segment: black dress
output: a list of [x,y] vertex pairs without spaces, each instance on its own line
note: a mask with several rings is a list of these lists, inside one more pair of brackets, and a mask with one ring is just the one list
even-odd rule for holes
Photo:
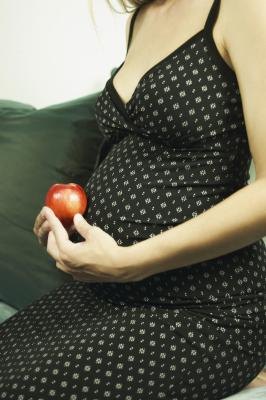
[[[112,282],[90,283],[71,281],[50,292],[20,311],[0,325],[0,399],[17,400],[106,400],[160,400],[219,400],[239,391],[262,370],[265,364],[265,318],[266,248],[261,238],[252,244],[227,254],[188,266],[154,275],[141,281],[124,283]],[[247,184],[251,160],[239,88],[236,75],[219,54],[212,36],[212,29],[218,14],[220,0],[214,0],[203,28],[145,73],[140,80],[129,102],[124,104],[112,83],[113,75],[96,101],[95,114],[103,136],[110,145],[85,187],[91,202],[86,217],[89,223],[99,226],[114,237],[120,245],[130,245],[146,239],[197,216]],[[133,16],[130,29],[130,37],[137,12]]]

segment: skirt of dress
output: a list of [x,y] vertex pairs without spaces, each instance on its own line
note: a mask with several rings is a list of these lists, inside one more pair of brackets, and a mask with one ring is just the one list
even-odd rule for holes
[[[13,400],[45,400],[49,399],[82,400],[144,400],[148,399],[183,400],[216,400],[224,398],[239,391],[255,378],[265,365],[265,298],[258,299],[257,304],[248,304],[243,312],[235,314],[234,310],[212,306],[200,309],[194,304],[189,304],[169,309],[165,306],[120,304],[115,304],[95,293],[90,283],[75,281],[66,283],[43,296],[5,321],[0,326],[0,399]],[[248,317],[247,310],[251,310],[252,318]]]

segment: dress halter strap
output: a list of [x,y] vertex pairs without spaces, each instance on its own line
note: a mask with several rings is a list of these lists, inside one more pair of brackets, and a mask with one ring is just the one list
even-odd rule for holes
[[[213,26],[215,22],[219,11],[220,5],[221,0],[213,0],[213,2],[208,14],[207,17],[204,27],[205,32],[206,31],[211,31]],[[133,31],[135,20],[138,13],[141,8],[141,6],[139,6],[134,12],[133,14],[130,22],[129,35],[127,47],[127,52],[128,54],[129,47],[131,42]]]
[[217,17],[219,11],[220,5],[221,0],[214,0],[211,7],[209,12],[204,26],[204,30],[211,31],[213,27]]
[[141,7],[140,5],[134,12],[131,19],[130,23],[129,34],[127,49],[127,53],[128,51],[131,40],[133,32],[134,25],[135,19]]

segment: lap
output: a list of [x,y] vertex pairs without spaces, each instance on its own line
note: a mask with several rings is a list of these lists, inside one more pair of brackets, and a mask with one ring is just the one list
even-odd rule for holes
[[222,332],[214,329],[211,320],[188,310],[165,310],[161,308],[149,306],[114,305],[103,299],[94,295],[89,284],[74,281],[67,283],[52,291],[17,313],[0,325],[0,393],[10,400],[14,399],[33,400],[51,398],[77,400],[85,399],[98,400],[110,399],[141,400],[145,398],[174,400],[207,399],[221,399],[239,390],[247,384],[247,373],[251,380],[258,374],[259,362],[254,356],[253,365],[245,352],[241,355],[233,343],[227,344]]

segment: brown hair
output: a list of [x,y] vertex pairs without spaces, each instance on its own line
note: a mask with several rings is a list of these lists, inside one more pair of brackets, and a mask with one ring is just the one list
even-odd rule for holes
[[[125,13],[129,13],[133,12],[137,9],[145,4],[151,3],[156,0],[117,0],[119,4],[123,9]],[[98,34],[96,26],[96,22],[94,17],[93,6],[95,0],[88,0],[89,9],[89,13],[94,25],[96,29],[96,33]],[[118,13],[122,13],[121,12],[114,8],[113,5],[113,0],[106,0],[107,5],[114,11]],[[130,9],[127,7],[129,4]]]
[[[152,2],[156,0],[118,0],[118,2],[122,7],[126,13],[133,11],[138,8],[145,4],[151,3]],[[89,5],[90,13],[94,21],[93,10],[93,1],[95,0],[89,0]],[[112,10],[119,13],[113,6],[113,1],[111,0],[106,0],[107,3]],[[128,6],[133,7],[133,9],[128,9],[127,5],[130,5]]]
[[[128,0],[129,5],[135,7],[133,8],[137,8],[145,4],[150,3],[155,0]],[[126,1],[124,0],[118,0],[121,6],[127,11]],[[109,6],[113,8],[112,5],[112,0],[107,0]]]

